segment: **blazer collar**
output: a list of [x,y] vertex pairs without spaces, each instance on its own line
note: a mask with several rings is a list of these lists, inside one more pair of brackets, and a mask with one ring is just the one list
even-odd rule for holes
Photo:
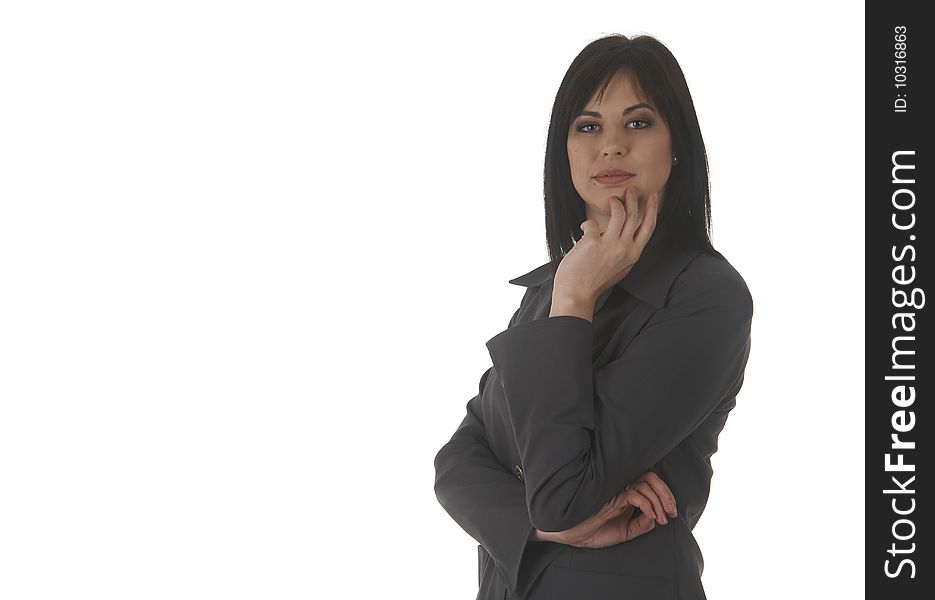
[[[699,249],[690,248],[666,239],[666,236],[658,236],[654,234],[627,276],[615,284],[639,299],[658,308],[665,306],[669,292],[675,280],[693,258],[703,251]],[[554,276],[551,262],[547,262],[531,271],[508,281],[512,284],[528,287],[539,286],[551,280]],[[606,299],[606,292],[602,296]]]

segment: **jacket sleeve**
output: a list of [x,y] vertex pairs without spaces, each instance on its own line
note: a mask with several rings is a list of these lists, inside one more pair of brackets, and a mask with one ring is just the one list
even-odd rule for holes
[[722,402],[732,401],[740,387],[749,352],[753,305],[744,281],[726,275],[709,277],[696,285],[683,285],[664,308],[658,310],[622,354],[595,372],[592,361],[593,323],[577,316],[559,316],[533,320],[501,332],[486,343],[504,391],[524,473],[527,505],[531,523],[542,531],[562,531],[586,519],[641,473],[648,470],[680,443]]
[[[523,555],[533,528],[530,520],[526,502],[526,487],[516,476],[499,462],[487,444],[484,426],[480,418],[478,396],[467,403],[467,414],[450,441],[435,456],[435,491],[438,501],[455,521],[491,555],[512,593],[517,589]],[[481,389],[490,370],[481,379]]]
[[[481,545],[490,554],[504,578],[511,594],[516,590],[520,579],[520,566],[533,526],[530,521],[527,507],[525,485],[512,472],[499,462],[489,445],[483,420],[480,399],[492,366],[480,379],[478,394],[467,403],[466,415],[449,441],[439,451],[434,458],[435,474],[434,490],[438,501],[458,525]],[[519,313],[519,308],[510,320],[508,328],[513,326]],[[523,301],[532,293],[528,288]]]

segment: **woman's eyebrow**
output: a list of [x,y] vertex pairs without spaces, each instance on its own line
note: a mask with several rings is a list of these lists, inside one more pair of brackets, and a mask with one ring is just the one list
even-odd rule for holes
[[[641,102],[633,105],[625,109],[621,114],[625,115],[639,108],[646,108],[651,111],[655,112],[652,106],[646,103]],[[595,117],[602,118],[602,116],[599,112],[593,111],[582,111],[579,116],[591,116]]]

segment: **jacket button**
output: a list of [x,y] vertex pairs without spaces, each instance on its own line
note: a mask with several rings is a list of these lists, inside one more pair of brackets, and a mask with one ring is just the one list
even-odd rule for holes
[[519,465],[514,465],[513,467],[513,471],[516,476],[520,481],[524,481],[524,475],[522,469]]

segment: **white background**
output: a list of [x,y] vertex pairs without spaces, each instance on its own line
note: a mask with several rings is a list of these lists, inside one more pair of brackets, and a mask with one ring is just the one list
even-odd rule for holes
[[609,33],[654,34],[678,57],[693,95],[710,159],[715,245],[743,276],[755,300],[753,343],[745,384],[720,440],[709,506],[694,532],[705,556],[704,584],[710,598],[859,597],[863,586],[863,5],[850,2],[789,2],[777,7],[723,2],[349,3],[322,9],[303,2],[13,2],[0,8],[0,596],[4,598],[473,598],[477,590],[477,546],[439,506],[433,492],[433,457],[456,429],[490,359],[484,343],[505,328],[524,291],[506,281],[546,261],[541,186],[545,139],[553,97],[569,63],[588,42]]

